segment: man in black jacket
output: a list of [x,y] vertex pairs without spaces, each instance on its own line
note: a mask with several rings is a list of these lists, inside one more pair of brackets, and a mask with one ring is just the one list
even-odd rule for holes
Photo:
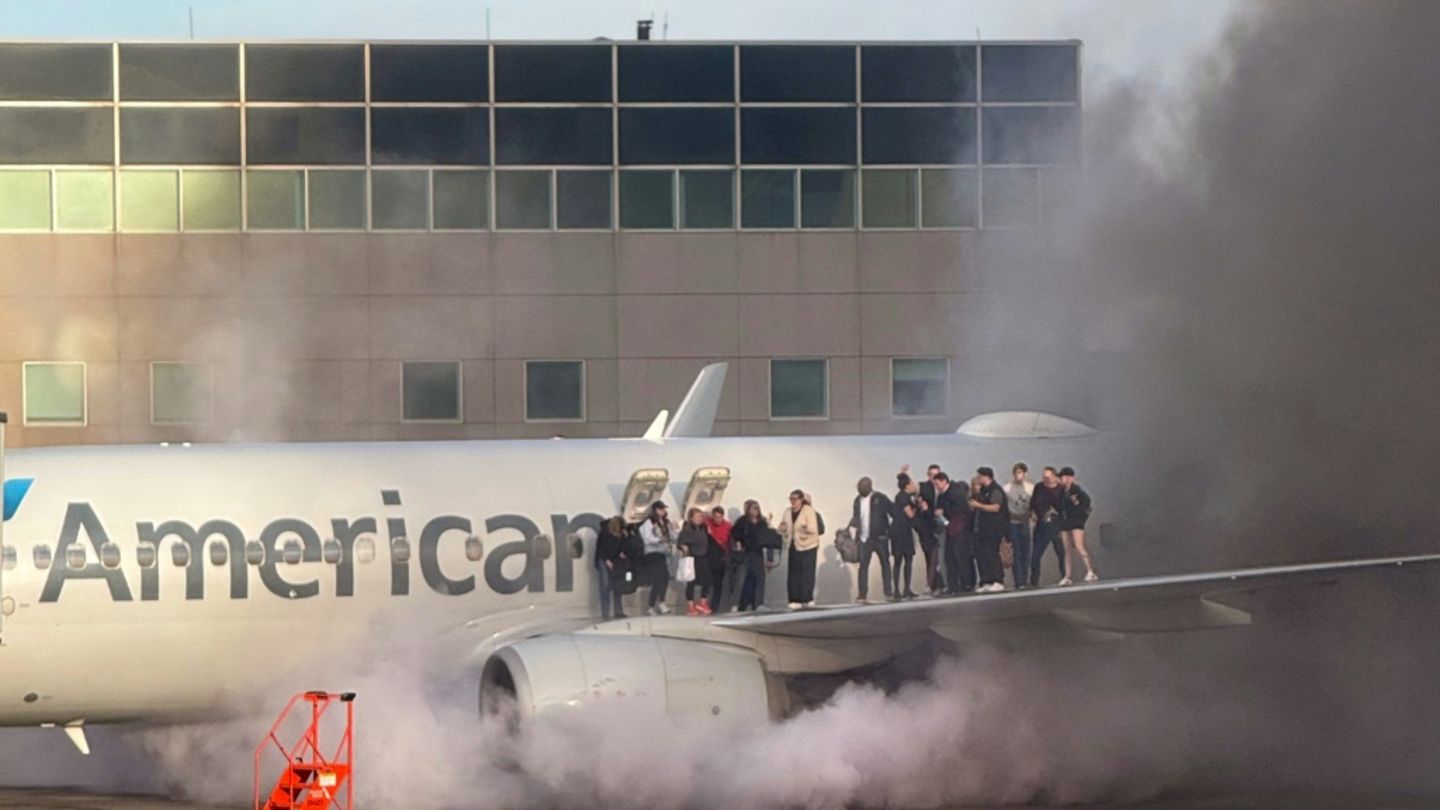
[[952,595],[974,590],[976,583],[972,525],[973,516],[968,504],[971,489],[967,482],[951,482],[939,496],[939,509],[945,522],[944,575],[945,592]]
[[974,514],[975,551],[979,568],[980,582],[977,592],[991,593],[1004,591],[1004,570],[1001,560],[1000,545],[1008,530],[1009,518],[1007,506],[1008,500],[1003,488],[995,482],[993,469],[981,466],[977,471],[980,481],[980,490],[968,503]]
[[850,526],[859,542],[858,604],[868,603],[869,567],[872,554],[879,557],[885,596],[889,599],[892,595],[892,584],[888,536],[893,503],[882,493],[873,490],[873,483],[869,477],[863,477],[857,484],[857,496],[853,501]]
[[925,562],[925,584],[933,596],[945,590],[945,576],[941,570],[940,560],[942,547],[947,537],[945,526],[948,520],[942,513],[941,501],[951,485],[950,479],[935,463],[928,468],[928,480],[919,485],[921,499],[925,505],[917,522],[921,549]]

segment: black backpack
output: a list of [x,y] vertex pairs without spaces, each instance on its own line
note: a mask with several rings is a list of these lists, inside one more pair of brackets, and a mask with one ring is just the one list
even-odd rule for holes
[[818,535],[822,536],[826,533],[825,523],[822,515],[816,510],[814,510],[816,514]]

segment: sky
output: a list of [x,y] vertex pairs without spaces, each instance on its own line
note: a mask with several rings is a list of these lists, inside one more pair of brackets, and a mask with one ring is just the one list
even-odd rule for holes
[[485,39],[487,10],[494,39],[631,39],[636,19],[655,17],[658,37],[667,18],[670,39],[976,39],[1080,39],[1086,43],[1087,84],[1118,76],[1170,84],[1182,81],[1189,64],[1213,44],[1241,0],[801,0],[391,0],[0,0],[0,38],[171,39],[188,37],[191,8],[198,38],[227,39]]

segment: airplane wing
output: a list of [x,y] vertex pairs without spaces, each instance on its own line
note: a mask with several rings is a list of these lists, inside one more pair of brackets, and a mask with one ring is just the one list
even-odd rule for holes
[[1440,572],[1440,554],[1114,580],[1055,588],[850,607],[824,608],[796,612],[748,614],[717,619],[714,626],[802,642],[895,638],[932,632],[955,641],[972,635],[981,625],[1049,618],[1099,633],[1129,634],[1188,631],[1249,624],[1250,614],[1228,602],[1258,591],[1335,582],[1351,576],[1389,572]]

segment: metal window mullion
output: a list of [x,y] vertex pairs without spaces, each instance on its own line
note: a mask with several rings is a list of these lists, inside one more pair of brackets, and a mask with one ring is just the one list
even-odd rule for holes
[[983,122],[984,118],[983,63],[983,47],[978,43],[974,46],[976,50],[976,97],[977,101],[976,120],[976,154],[975,159],[977,170],[977,229],[983,229],[985,225],[985,211],[984,188],[985,180],[984,161],[984,133]]
[[492,231],[497,229],[497,213],[498,205],[496,153],[496,110],[494,102],[495,92],[495,75],[494,46],[489,42],[487,30],[487,87],[489,142],[489,173],[487,181],[487,206],[486,229]]
[[[619,173],[620,169],[619,140],[618,58],[618,45],[611,45],[612,99],[612,132],[611,201],[612,205],[610,229],[618,231],[620,214],[619,201]],[[678,228],[678,218],[675,223]]]
[[742,143],[741,84],[742,78],[740,45],[736,44],[732,46],[733,94],[735,143],[734,152],[734,164],[732,184],[732,230],[738,233],[741,229],[741,187]]
[[366,206],[366,232],[373,230],[373,184],[372,169],[373,165],[372,144],[372,115],[370,106],[371,96],[370,55],[370,45],[367,41],[363,46],[364,112],[365,134],[365,156],[366,178],[365,202]]
[[121,147],[121,129],[119,99],[119,45],[116,41],[112,46],[112,171],[114,176],[112,182],[112,201],[113,231],[117,233],[121,232],[121,179],[120,175]]

